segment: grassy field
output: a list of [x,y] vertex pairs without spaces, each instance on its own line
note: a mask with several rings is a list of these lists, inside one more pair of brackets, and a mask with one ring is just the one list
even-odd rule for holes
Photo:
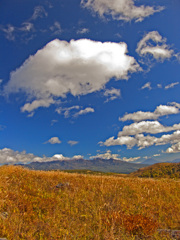
[[[9,240],[27,239],[32,240],[54,240],[58,239],[67,240],[97,240],[156,239],[160,240],[165,239],[172,239],[167,236],[163,236],[158,233],[157,229],[180,229],[180,181],[171,179],[161,179],[161,180],[133,178],[114,176],[102,176],[52,171],[47,172],[41,171],[34,171],[15,166],[2,166],[0,169],[0,237],[5,237]],[[60,183],[69,183],[59,188],[55,187]]]

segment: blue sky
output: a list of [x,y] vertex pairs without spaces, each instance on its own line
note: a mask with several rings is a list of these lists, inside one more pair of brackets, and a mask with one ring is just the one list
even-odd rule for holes
[[45,1],[35,0],[20,1],[0,0],[0,86],[1,90],[0,101],[0,164],[34,161],[42,161],[74,158],[82,156],[86,159],[91,159],[95,157],[112,158],[133,162],[142,162],[149,158],[153,158],[159,161],[173,160],[180,157],[180,86],[179,82],[180,70],[180,14],[180,0],[161,0],[153,1],[141,0],[137,1],[131,0],[49,0]]

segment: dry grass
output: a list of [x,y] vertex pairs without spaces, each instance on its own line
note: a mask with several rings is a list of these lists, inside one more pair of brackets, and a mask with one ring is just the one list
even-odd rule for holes
[[[172,239],[169,237],[161,237],[157,231],[157,228],[180,229],[180,181],[165,179],[159,180],[117,177],[111,176],[97,176],[65,173],[61,172],[57,172],[31,171],[20,167],[10,166],[1,166],[0,171],[0,237],[5,237],[9,240],[27,239],[32,240],[38,239],[47,240],[55,239],[68,240],[82,240],[87,240],[144,239],[148,236],[148,239]],[[71,185],[61,189],[56,188],[56,184],[68,182]]]

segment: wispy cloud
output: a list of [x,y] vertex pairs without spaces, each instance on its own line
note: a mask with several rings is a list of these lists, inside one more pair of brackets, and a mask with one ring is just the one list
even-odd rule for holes
[[141,89],[142,90],[147,88],[147,89],[151,90],[152,89],[151,84],[151,82],[148,82],[142,86]]
[[79,142],[78,141],[70,140],[68,142],[69,145],[73,146],[78,144]]
[[[154,31],[147,33],[140,41],[137,46],[137,50],[136,48],[137,53],[141,56],[144,56],[148,54],[152,55],[156,60],[160,60],[163,61],[163,60],[171,58],[173,56],[174,52],[166,43],[166,39],[161,36],[157,31]],[[154,44],[151,43],[153,42]]]
[[106,102],[108,102],[116,99],[121,97],[121,90],[119,89],[112,88],[110,89],[105,89],[104,94],[105,98],[106,96],[107,98]]
[[81,0],[81,5],[84,7],[94,11],[96,13],[97,13],[102,17],[105,15],[111,15],[113,19],[128,21],[135,20],[136,22],[140,22],[144,20],[147,17],[154,14],[155,12],[159,12],[163,10],[165,8],[163,7],[155,7],[140,5],[141,6],[136,6],[134,0],[113,0],[109,1],[105,0]]
[[166,116],[172,114],[176,114],[180,112],[180,105],[178,105],[178,103],[173,102],[169,104],[171,105],[161,105],[157,106],[154,112],[147,111],[147,112],[142,111],[138,111],[133,113],[128,113],[124,115],[125,116],[119,118],[119,121],[124,121],[122,122],[129,120],[135,121],[150,120],[155,120],[162,116]]
[[173,87],[179,84],[179,82],[175,82],[173,83],[172,83],[168,85],[165,86],[165,88],[166,90],[170,88],[175,88]]

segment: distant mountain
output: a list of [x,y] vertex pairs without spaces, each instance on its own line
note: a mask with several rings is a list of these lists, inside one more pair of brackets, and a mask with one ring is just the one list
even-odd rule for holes
[[180,161],[180,159],[176,159],[171,162],[173,163],[179,163]]
[[152,158],[150,158],[142,162],[142,164],[152,165],[153,164],[159,163],[160,162]]
[[139,169],[140,168],[147,166],[146,164],[140,164],[130,163],[123,161],[111,159],[106,160],[108,159],[95,158],[97,159],[90,160],[78,159],[66,160],[62,160],[46,162],[33,162],[29,164],[23,165],[24,166],[30,169],[39,170],[78,170],[88,170],[105,172],[124,173],[130,173],[135,171]]
[[144,177],[153,178],[180,178],[180,163],[169,163],[165,162],[167,163],[159,163],[146,167],[140,169],[130,174],[130,176]]

